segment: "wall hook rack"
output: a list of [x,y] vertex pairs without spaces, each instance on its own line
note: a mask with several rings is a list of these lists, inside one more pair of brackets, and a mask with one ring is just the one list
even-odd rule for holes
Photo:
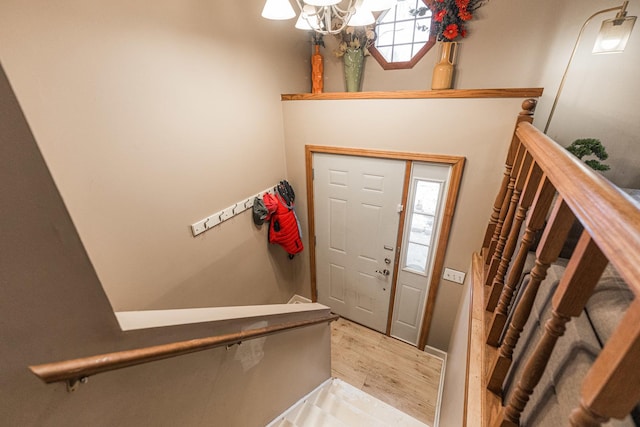
[[196,222],[190,225],[194,237],[208,230],[253,207],[254,198],[263,196],[267,193],[275,194],[275,186],[274,186],[244,199],[230,206]]

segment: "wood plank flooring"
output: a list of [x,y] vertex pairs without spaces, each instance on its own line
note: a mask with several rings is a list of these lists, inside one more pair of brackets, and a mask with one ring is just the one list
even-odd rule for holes
[[332,348],[331,353],[332,375],[395,407],[421,421],[433,426],[437,402],[442,360],[405,343],[342,318],[332,323]]

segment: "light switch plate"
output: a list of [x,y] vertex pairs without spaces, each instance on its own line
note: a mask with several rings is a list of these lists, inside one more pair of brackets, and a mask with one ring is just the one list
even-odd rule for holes
[[465,277],[466,273],[455,270],[449,268],[445,268],[444,270],[443,279],[449,281],[455,282],[456,283],[463,284],[464,282]]

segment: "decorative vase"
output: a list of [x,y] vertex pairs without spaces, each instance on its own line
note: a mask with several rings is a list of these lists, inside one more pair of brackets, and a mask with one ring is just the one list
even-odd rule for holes
[[360,48],[347,48],[343,56],[346,87],[346,92],[356,92],[360,91],[363,65],[364,59],[364,51]]
[[323,71],[324,67],[323,62],[323,56],[320,54],[319,49],[320,45],[314,45],[315,51],[311,58],[312,70],[312,93],[323,93]]
[[452,85],[452,80],[454,69],[454,65],[457,48],[457,42],[441,42],[441,56],[440,60],[433,69],[432,86],[432,90],[451,89]]

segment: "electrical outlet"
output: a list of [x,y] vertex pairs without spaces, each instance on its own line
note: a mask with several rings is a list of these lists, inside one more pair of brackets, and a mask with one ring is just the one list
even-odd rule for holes
[[448,268],[445,268],[444,272],[443,277],[444,280],[451,281],[456,283],[463,284],[464,282],[465,277],[466,273],[462,272]]

